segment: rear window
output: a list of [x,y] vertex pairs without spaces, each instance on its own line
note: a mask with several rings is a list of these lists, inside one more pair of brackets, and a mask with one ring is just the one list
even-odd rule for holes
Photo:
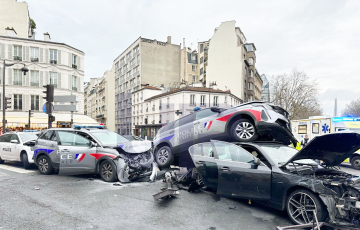
[[159,131],[161,133],[165,132],[173,128],[173,126],[174,122],[171,122],[162,127]]

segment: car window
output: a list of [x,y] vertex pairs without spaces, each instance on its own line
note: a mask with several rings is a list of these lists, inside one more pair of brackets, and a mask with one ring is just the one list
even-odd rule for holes
[[11,138],[11,134],[9,134],[5,135],[7,134],[3,135],[0,137],[0,142],[10,142]]
[[39,139],[54,141],[58,141],[56,140],[56,136],[54,131],[50,130],[51,131],[48,131],[39,137]]
[[30,140],[35,140],[39,137],[35,134],[37,133],[19,133],[19,135],[20,139],[24,142],[26,142]]
[[89,146],[91,145],[91,141],[73,132],[62,131],[58,131],[58,135],[60,140],[60,145],[65,146]]
[[20,142],[20,141],[17,135],[18,134],[12,134],[11,137],[11,141],[14,140],[18,141],[19,144]]
[[191,115],[188,115],[179,119],[179,126],[181,126],[189,123],[193,121],[193,118],[194,114],[189,114]]
[[216,141],[212,141],[216,150],[217,155],[219,160],[227,160],[245,163],[253,163],[254,157],[254,156],[242,148],[233,144],[225,142]]
[[211,111],[211,109],[203,109],[205,110],[201,110],[195,113],[196,118],[194,119],[197,120],[213,115],[218,113],[216,113]]
[[175,122],[171,122],[162,127],[159,131],[159,133],[162,133],[167,131],[173,128],[173,126]]
[[196,155],[210,157],[214,157],[214,155],[213,148],[211,142],[206,142],[208,143],[202,143],[194,145],[189,148],[189,152],[193,155]]

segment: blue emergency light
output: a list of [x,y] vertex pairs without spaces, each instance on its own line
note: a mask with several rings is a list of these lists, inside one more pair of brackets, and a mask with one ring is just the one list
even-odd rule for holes
[[332,121],[336,122],[345,121],[360,121],[360,118],[352,117],[334,117],[333,116]]
[[99,125],[97,126],[86,126],[78,125],[74,125],[75,130],[76,129],[87,128],[93,128],[104,129],[104,126]]
[[23,132],[38,132],[40,131],[34,130],[23,130]]

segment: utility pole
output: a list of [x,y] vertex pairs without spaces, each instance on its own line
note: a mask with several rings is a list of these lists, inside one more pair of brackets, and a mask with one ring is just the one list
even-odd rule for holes
[[[70,122],[72,128],[73,126],[73,111],[71,111],[71,124]],[[73,91],[71,88],[71,95],[73,95]],[[73,105],[73,102],[71,102],[71,105]]]
[[46,94],[46,97],[43,98],[46,99],[46,111],[45,111],[48,115],[48,128],[49,130],[52,126],[52,122],[55,121],[55,117],[53,116],[52,115],[53,110],[53,106],[52,102],[54,101],[54,86],[49,84],[42,87],[47,88],[45,89],[47,90],[42,92]]
[[28,119],[28,130],[30,130],[30,126],[31,122],[30,119],[33,114],[31,110],[29,110]]

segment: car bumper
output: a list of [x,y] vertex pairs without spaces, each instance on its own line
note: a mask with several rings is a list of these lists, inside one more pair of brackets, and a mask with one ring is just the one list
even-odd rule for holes
[[296,139],[291,132],[291,131],[286,128],[285,128],[277,123],[272,123],[261,121],[259,121],[256,127],[258,132],[261,136],[265,136],[269,135],[274,139],[287,145],[291,144],[292,143],[296,145],[297,141]]

